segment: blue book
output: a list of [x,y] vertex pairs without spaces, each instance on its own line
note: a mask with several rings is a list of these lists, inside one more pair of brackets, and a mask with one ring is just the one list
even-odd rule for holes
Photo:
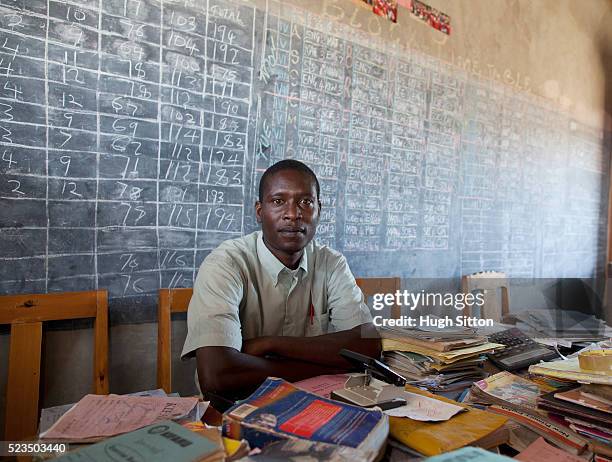
[[318,396],[300,389],[281,379],[268,378],[251,396],[230,408],[223,416],[223,435],[239,440],[246,439],[252,447],[262,448],[270,443],[290,439],[300,439],[331,444],[358,449],[363,452],[368,460],[373,460],[385,443],[389,429],[388,418],[379,410],[370,410]]
[[432,462],[510,462],[516,460],[502,455],[499,455],[483,449],[475,447],[465,447],[460,449],[440,455],[425,459],[423,461]]

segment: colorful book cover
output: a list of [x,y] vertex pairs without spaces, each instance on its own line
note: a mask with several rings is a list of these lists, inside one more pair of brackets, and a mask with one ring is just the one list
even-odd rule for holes
[[268,378],[250,397],[229,409],[223,416],[223,431],[225,436],[238,440],[243,439],[247,440],[251,446],[260,448],[274,441],[297,438],[345,446],[359,449],[368,454],[368,458],[374,458],[384,443],[388,432],[388,419],[380,410],[369,410],[320,397],[300,389],[281,379]]
[[538,397],[545,391],[551,391],[547,389],[543,391],[540,385],[506,371],[504,371],[474,383],[473,387],[475,388],[476,396],[480,395],[487,400],[495,403],[527,410],[532,410],[536,408]]

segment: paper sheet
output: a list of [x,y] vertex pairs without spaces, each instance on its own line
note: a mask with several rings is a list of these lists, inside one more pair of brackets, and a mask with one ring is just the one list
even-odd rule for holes
[[384,414],[395,417],[406,417],[420,421],[446,421],[458,413],[464,411],[463,407],[417,394],[408,392],[404,392],[404,397],[407,401],[407,405],[384,411]]
[[516,456],[515,459],[525,462],[540,462],[544,461],[567,462],[584,462],[585,459],[572,454],[568,453],[549,444],[541,437],[540,437],[526,449]]
[[433,358],[444,363],[450,363],[482,354],[498,349],[503,349],[505,345],[494,343],[485,343],[480,345],[443,352],[415,345],[408,344],[400,341],[387,339],[382,338],[383,351],[406,351],[413,352]]
[[326,398],[330,397],[331,392],[343,388],[347,381],[349,376],[345,374],[338,374],[336,375],[322,375],[300,381],[294,383],[295,386],[301,389]]
[[198,398],[145,397],[134,396],[104,395],[90,395],[86,396],[67,412],[45,433],[41,434],[41,438],[65,441],[94,441],[132,431],[162,420],[175,419],[185,416],[198,404]]

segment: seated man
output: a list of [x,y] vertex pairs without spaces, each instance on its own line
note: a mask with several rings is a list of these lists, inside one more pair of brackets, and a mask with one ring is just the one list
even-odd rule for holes
[[320,215],[319,184],[314,172],[303,163],[293,160],[282,160],[266,170],[259,183],[259,200],[255,205],[256,217],[263,230],[243,237],[226,241],[208,255],[200,267],[188,311],[188,332],[182,354],[183,358],[196,355],[200,388],[205,394],[230,396],[234,398],[244,397],[257,388],[269,375],[295,381],[322,374],[337,373],[348,370],[350,366],[338,353],[343,347],[377,358],[380,353],[380,341],[372,324],[369,310],[344,257],[328,247],[318,245],[313,240]]

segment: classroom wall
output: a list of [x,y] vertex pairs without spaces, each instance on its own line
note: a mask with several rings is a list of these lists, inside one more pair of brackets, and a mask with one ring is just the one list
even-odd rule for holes
[[[357,0],[284,0],[283,8],[290,9],[296,6],[325,16],[387,40],[433,56],[481,77],[490,78],[537,98],[544,98],[579,121],[595,128],[612,130],[612,2],[605,0],[574,1],[570,0],[495,0],[471,0],[457,1],[429,0],[429,4],[450,15],[452,23],[452,36],[446,36],[410,16],[406,9],[400,9],[398,24],[393,24],[374,15]],[[42,403],[47,406],[75,401],[87,391],[91,361],[91,332],[88,328],[68,331],[52,331],[46,335],[45,368],[47,393]],[[156,324],[114,325],[111,330],[111,391],[121,393],[155,387]],[[6,360],[8,356],[8,335],[0,335],[0,416],[3,416],[6,379]],[[175,381],[182,392],[193,391],[192,365],[179,362]],[[177,358],[184,329],[184,321],[177,321],[174,326],[176,343],[173,352]],[[1,418],[0,431],[2,435],[5,420]]]

